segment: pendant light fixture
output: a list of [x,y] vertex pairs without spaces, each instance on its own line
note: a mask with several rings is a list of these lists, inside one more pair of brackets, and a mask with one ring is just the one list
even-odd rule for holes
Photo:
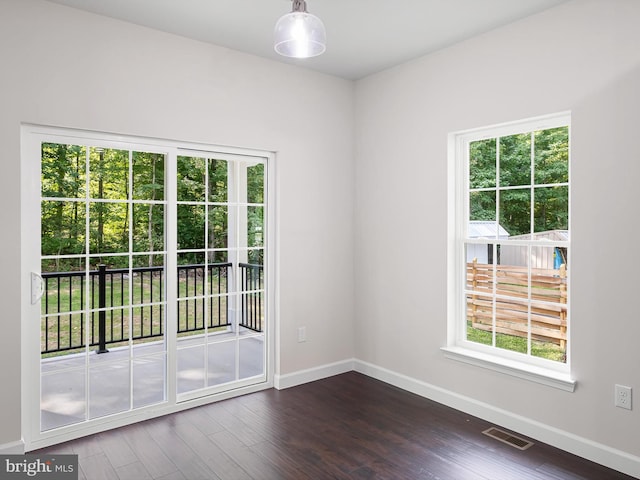
[[293,7],[291,12],[282,16],[276,24],[274,34],[274,48],[277,53],[286,57],[303,58],[313,57],[322,54],[326,49],[326,34],[324,26],[321,20],[317,17],[307,12],[306,4],[305,0],[293,0]]

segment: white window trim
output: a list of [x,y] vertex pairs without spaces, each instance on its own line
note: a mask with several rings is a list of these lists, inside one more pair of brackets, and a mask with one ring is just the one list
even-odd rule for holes
[[563,390],[573,392],[576,386],[576,380],[571,377],[570,358],[571,343],[569,325],[567,329],[568,338],[566,363],[555,362],[467,341],[461,320],[463,313],[461,299],[463,295],[463,266],[465,261],[460,243],[463,238],[465,215],[466,182],[458,179],[466,177],[465,152],[468,147],[469,142],[479,140],[569,125],[571,124],[570,111],[481,128],[451,133],[448,138],[448,247],[447,256],[448,272],[447,289],[448,293],[447,308],[447,345],[441,349],[446,358],[458,361]]

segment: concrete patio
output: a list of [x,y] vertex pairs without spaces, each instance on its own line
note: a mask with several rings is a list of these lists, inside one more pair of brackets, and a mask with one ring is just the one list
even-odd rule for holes
[[[164,342],[148,342],[134,345],[129,355],[129,347],[112,348],[108,353],[71,354],[41,360],[41,432],[165,401],[165,384],[166,372]],[[208,387],[217,386],[264,374],[264,337],[243,328],[237,337],[234,333],[210,334],[207,339],[202,335],[179,338],[177,349],[177,394],[184,393]],[[205,351],[208,366],[205,379]]]

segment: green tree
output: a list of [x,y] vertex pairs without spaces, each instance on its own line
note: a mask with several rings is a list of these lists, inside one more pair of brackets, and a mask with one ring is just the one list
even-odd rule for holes
[[[43,143],[41,149],[41,194],[43,198],[41,206],[42,227],[41,232],[41,246],[43,255],[64,255],[79,254],[85,251],[85,210],[81,201],[84,195],[85,177],[85,165],[86,151],[82,146],[47,143]],[[48,268],[58,270],[64,265],[69,269],[72,265],[77,267],[77,262],[57,259]]]
[[[92,265],[103,262],[113,267],[128,266],[128,252],[139,253],[134,258],[134,265],[153,265],[164,260],[153,252],[165,251],[165,158],[164,154],[107,148],[45,143],[42,147],[42,252],[44,256],[78,255],[78,259],[52,259],[55,269],[84,268],[82,253],[103,254],[123,254],[118,256],[92,256]],[[219,262],[228,258],[225,250],[229,248],[228,232],[230,208],[236,208],[236,198],[231,198],[229,181],[230,163],[221,159],[180,156],[177,163],[177,237],[179,249],[192,251],[180,253],[180,263],[201,263],[207,250],[220,250],[209,256]],[[234,170],[246,176],[246,198],[239,200],[247,222],[247,244],[251,261],[263,261],[265,168],[261,162]],[[205,227],[208,241],[205,245]]]
[[[499,197],[499,222],[512,236],[543,231],[568,228],[568,153],[569,143],[567,126],[533,132],[471,142],[469,149],[470,220],[496,220],[496,198]],[[531,217],[532,209],[534,222],[532,226]]]

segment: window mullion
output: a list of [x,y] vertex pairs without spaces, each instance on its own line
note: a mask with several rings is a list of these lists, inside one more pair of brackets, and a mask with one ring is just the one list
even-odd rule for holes
[[166,203],[165,214],[165,249],[166,253],[165,264],[165,326],[167,382],[166,389],[167,401],[172,405],[176,403],[177,389],[177,333],[178,285],[177,234],[177,151],[169,148],[165,158],[165,199]]
[[[497,268],[498,262],[497,251],[494,255],[492,268],[493,270],[493,280],[492,291],[493,295],[492,308],[492,346],[495,348],[497,344],[497,277],[498,273]],[[496,137],[496,176],[495,180],[496,190],[495,220],[496,226],[496,242],[499,236],[500,214],[501,214],[500,207],[500,143],[500,137]]]
[[[129,410],[134,409],[134,397],[133,393],[134,383],[134,373],[133,344],[133,327],[134,317],[133,296],[133,287],[132,283],[133,279],[133,232],[134,228],[133,219],[133,211],[134,207],[133,202],[134,195],[133,190],[133,150],[129,149],[128,156],[128,185],[127,187],[128,193],[126,201],[127,207],[128,223],[129,227],[128,232],[128,260],[129,272],[128,276],[129,288],[129,297],[127,306],[122,313],[127,312],[129,320],[128,323],[128,342],[129,392]],[[142,330],[143,316],[141,307],[141,332]],[[151,318],[151,325],[153,325],[153,318]]]
[[204,354],[204,388],[208,387],[209,371],[209,329],[208,325],[209,321],[209,310],[208,306],[209,302],[208,276],[209,272],[209,248],[210,218],[210,211],[211,207],[209,199],[210,187],[210,177],[211,173],[209,169],[210,163],[210,156],[203,156],[205,165],[204,166],[205,173],[204,212],[205,212],[204,219],[205,226],[204,239],[204,253],[203,290],[202,294],[203,298],[203,310],[202,308],[204,338],[203,342]]
[[[535,131],[530,133],[530,219],[530,239],[534,241],[534,235],[536,230],[535,225]],[[532,300],[532,249],[530,244],[527,249],[528,280],[527,305],[527,355],[532,355],[532,350]]]

